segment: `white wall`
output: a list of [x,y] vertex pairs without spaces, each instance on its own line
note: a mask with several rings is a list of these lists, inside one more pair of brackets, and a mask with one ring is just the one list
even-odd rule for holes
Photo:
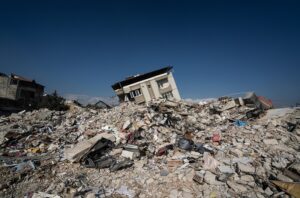
[[[165,73],[139,82],[134,83],[130,85],[124,86],[123,89],[124,93],[128,93],[133,90],[134,85],[135,86],[140,85],[142,94],[143,94],[146,103],[147,102],[148,102],[152,100],[152,99],[156,99],[160,98],[161,96],[160,90],[157,83],[157,80],[164,79],[162,78],[167,77],[169,83],[172,89],[172,93],[175,100],[181,100],[181,99],[177,86],[173,77],[172,73],[171,72],[169,73]],[[147,84],[149,81],[154,95],[154,98],[151,98],[147,85]]]
[[168,80],[172,88],[172,93],[175,100],[181,100],[181,99],[176,83],[171,72],[170,72],[168,76]]

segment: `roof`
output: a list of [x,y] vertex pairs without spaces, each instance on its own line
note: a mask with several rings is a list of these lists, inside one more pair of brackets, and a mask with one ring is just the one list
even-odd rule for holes
[[173,67],[171,66],[167,66],[169,67],[166,67],[150,72],[139,75],[134,76],[126,79],[122,81],[120,81],[112,85],[112,88],[115,90],[128,85],[144,80],[161,74],[166,73],[171,71]]
[[35,80],[28,79],[19,75],[18,75],[11,73],[11,78],[25,82],[30,83],[32,83],[40,87],[44,87],[44,86],[40,84],[35,82]]
[[0,76],[9,77],[4,73],[0,72]]
[[12,73],[11,75],[11,79],[12,78],[23,81],[29,82],[33,82],[34,81],[26,78]]

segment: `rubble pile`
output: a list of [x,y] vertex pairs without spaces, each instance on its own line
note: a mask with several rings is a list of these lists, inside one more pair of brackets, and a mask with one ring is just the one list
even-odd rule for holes
[[124,103],[111,109],[96,109],[84,108],[71,103],[68,111],[53,111],[42,109],[29,112],[24,111],[5,117],[0,117],[0,149],[1,172],[0,197],[142,197],[291,197],[299,197],[300,167],[300,125],[300,108],[267,109],[252,100],[227,98],[221,98],[206,104],[193,104],[160,100],[154,101],[146,106]]

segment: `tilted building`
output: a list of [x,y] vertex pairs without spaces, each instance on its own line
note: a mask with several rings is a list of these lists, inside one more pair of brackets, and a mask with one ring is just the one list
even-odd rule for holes
[[7,74],[0,73],[0,98],[1,100],[5,100],[20,101],[24,103],[38,102],[44,92],[44,86],[37,83],[33,80],[27,79],[23,77],[18,75],[12,74],[9,76],[5,75]]
[[171,100],[181,100],[181,98],[172,73],[172,67],[168,66],[154,71],[139,75],[137,75],[127,78],[124,80],[116,83],[112,85],[112,87],[119,98],[120,102],[129,101],[133,101],[139,104],[143,103],[147,103],[153,99],[165,98]]

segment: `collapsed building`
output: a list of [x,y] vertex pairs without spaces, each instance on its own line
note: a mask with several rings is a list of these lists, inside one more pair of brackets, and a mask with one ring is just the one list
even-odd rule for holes
[[129,101],[133,101],[138,104],[147,103],[154,99],[165,98],[171,100],[180,100],[181,98],[174,78],[171,71],[173,67],[169,66],[157,70],[139,75],[140,74],[129,77],[122,81],[116,83],[112,85],[112,87],[119,98],[120,102]]
[[[195,104],[180,100],[180,96],[171,72],[172,66],[129,78],[112,86],[122,103],[118,106],[110,107],[100,100],[95,106],[83,107],[75,102],[66,102],[69,107],[66,111],[41,108],[37,110],[13,113],[9,116],[0,116],[0,173],[2,177],[0,184],[0,197],[52,198],[71,197],[98,198],[115,197],[159,197],[182,198],[205,197],[254,197],[258,198],[269,197],[300,197],[300,108],[272,109],[272,101],[251,92],[242,97],[224,97],[203,103]],[[9,84],[16,85],[19,92],[11,95],[11,99],[22,98],[19,93],[21,89],[33,92],[24,98],[33,99],[41,93],[42,87],[34,82],[14,75],[10,78],[2,74],[2,86]],[[23,89],[25,81],[30,88]]]
[[96,109],[86,108],[70,103],[72,107],[67,111],[53,111],[46,109],[19,112],[0,118],[0,171],[2,177],[0,184],[0,197],[17,197],[38,198],[82,197],[87,198],[98,197],[102,198],[109,197],[167,197],[174,198],[213,197],[254,197],[258,198],[269,197],[299,197],[300,181],[300,108],[271,109],[267,110],[253,92],[240,99],[225,97],[202,104],[193,104],[182,101],[171,101],[163,99],[152,101],[145,105],[137,105],[133,102],[123,103],[110,109]]
[[27,105],[29,104],[38,102],[41,98],[44,92],[44,86],[36,82],[34,81],[36,80],[31,80],[15,74],[12,74],[9,76],[3,73],[0,73],[0,98],[1,104],[5,106],[9,103],[12,104]]

